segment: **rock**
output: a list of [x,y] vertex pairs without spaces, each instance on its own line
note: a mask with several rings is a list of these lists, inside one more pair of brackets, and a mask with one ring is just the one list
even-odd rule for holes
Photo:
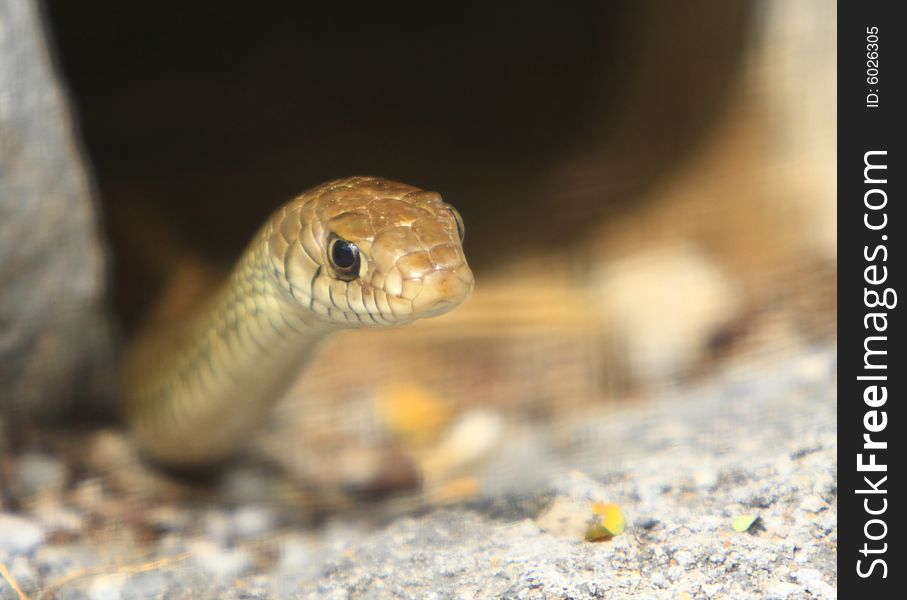
[[163,505],[151,509],[145,513],[147,523],[160,532],[178,532],[188,530],[193,523],[193,518],[189,511],[174,505]]
[[251,563],[251,558],[248,552],[240,548],[228,549],[208,540],[200,539],[189,543],[189,550],[196,564],[209,575],[223,579],[235,577],[250,567]]
[[280,545],[280,555],[279,570],[297,571],[302,569],[311,568],[315,560],[315,555],[313,544],[300,536],[296,535],[281,540]]
[[773,581],[765,586],[765,596],[766,600],[786,600],[790,598],[795,599],[800,597],[802,591],[800,587],[792,583],[781,581]]
[[244,465],[240,464],[230,468],[223,476],[219,483],[219,492],[226,500],[238,503],[264,503],[274,498],[277,491],[275,487],[275,481],[261,465]]
[[258,537],[263,536],[271,532],[275,526],[277,521],[277,517],[273,509],[265,506],[244,506],[236,509],[232,516],[232,527],[238,537]]
[[233,521],[225,510],[212,508],[206,511],[202,517],[202,521],[205,533],[208,538],[221,545],[226,545],[232,542],[234,536]]
[[96,567],[101,561],[95,549],[85,545],[43,545],[36,551],[34,560],[41,576],[44,581],[51,581],[77,569]]
[[578,500],[560,496],[555,499],[551,506],[540,515],[536,521],[540,528],[551,535],[558,537],[576,540],[582,540],[589,525],[592,516],[591,502]]
[[126,585],[124,591],[123,598],[158,598],[165,597],[169,586],[167,575],[163,571],[152,570],[132,575]]
[[45,530],[50,533],[56,533],[75,534],[83,530],[85,523],[85,517],[79,512],[71,508],[61,505],[56,502],[40,504],[32,510],[31,516],[38,521]]
[[27,591],[38,586],[38,575],[35,567],[32,562],[24,556],[16,556],[8,565],[10,573],[14,579],[23,590]]
[[828,504],[818,496],[808,496],[800,503],[798,508],[801,510],[812,513],[818,513],[828,508]]
[[606,327],[623,346],[623,356],[635,382],[664,382],[684,373],[703,357],[714,334],[731,321],[737,313],[741,302],[729,276],[711,256],[692,244],[679,244],[675,246],[655,247],[608,263],[592,280],[596,302],[592,308],[599,313]]
[[13,494],[21,500],[26,500],[42,494],[59,494],[66,484],[68,477],[68,470],[66,465],[58,458],[40,452],[30,451],[22,454],[16,459],[16,465],[12,484]]
[[100,576],[93,579],[88,589],[88,595],[91,600],[118,600],[123,597],[123,588],[129,579],[129,575],[125,573],[117,573],[115,574]]
[[104,309],[105,252],[99,237],[96,209],[65,96],[46,44],[38,4],[0,1],[0,203],[0,388],[0,408],[9,422],[35,417],[86,412],[73,404],[75,400],[108,396],[113,360],[110,325]]
[[811,594],[815,597],[825,599],[833,599],[838,597],[835,589],[824,581],[821,572],[816,569],[800,569],[791,573],[792,577],[796,580]]
[[24,554],[30,553],[43,543],[45,538],[45,532],[39,523],[23,517],[7,513],[0,513],[0,552],[11,555]]
[[473,466],[487,457],[500,443],[504,430],[503,418],[499,413],[489,410],[472,410],[462,415],[454,422],[435,446],[431,448],[422,462],[422,470],[426,478],[435,481],[447,479],[469,466]]

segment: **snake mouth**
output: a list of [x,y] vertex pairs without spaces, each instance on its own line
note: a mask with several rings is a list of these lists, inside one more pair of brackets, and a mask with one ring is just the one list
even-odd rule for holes
[[422,318],[440,315],[453,309],[467,299],[471,294],[474,288],[474,280],[472,272],[467,266],[463,265],[460,269],[436,271],[424,277],[420,292],[413,298],[412,303],[415,318]]

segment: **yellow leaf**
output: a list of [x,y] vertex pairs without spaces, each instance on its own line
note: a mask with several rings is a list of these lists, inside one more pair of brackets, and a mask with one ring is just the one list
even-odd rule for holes
[[584,534],[584,539],[590,542],[610,540],[614,535],[600,523],[596,521],[591,523],[590,523]]
[[615,536],[621,534],[625,528],[625,518],[618,504],[595,502],[592,506],[592,512],[594,516],[587,528],[584,537],[586,541],[601,541],[610,539]]
[[732,528],[736,531],[741,533],[747,531],[759,517],[754,514],[746,514],[742,515],[735,517],[732,523]]
[[593,514],[601,517],[600,521],[603,526],[614,535],[620,535],[625,529],[625,519],[619,504],[595,502],[592,508]]
[[398,436],[415,441],[434,439],[451,418],[450,410],[441,399],[422,386],[411,382],[404,382],[388,386],[379,393],[378,401],[381,413],[390,430]]

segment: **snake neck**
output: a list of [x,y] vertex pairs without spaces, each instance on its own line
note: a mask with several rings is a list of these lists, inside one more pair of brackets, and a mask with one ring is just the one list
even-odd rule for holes
[[196,317],[165,331],[148,334],[136,342],[124,368],[125,420],[143,448],[154,459],[171,465],[191,467],[217,461],[231,454],[266,417],[270,409],[286,392],[323,339],[333,330],[301,306],[279,285],[267,255],[265,236],[260,234],[247,251],[228,280]]

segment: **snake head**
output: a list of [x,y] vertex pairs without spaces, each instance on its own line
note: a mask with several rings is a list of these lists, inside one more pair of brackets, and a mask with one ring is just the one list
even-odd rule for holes
[[284,207],[273,219],[266,240],[273,269],[284,288],[301,307],[311,312],[318,321],[344,327],[381,326],[402,324],[447,312],[463,302],[473,292],[474,280],[462,247],[463,222],[456,210],[437,193],[375,177],[354,177],[326,183],[305,193]]

